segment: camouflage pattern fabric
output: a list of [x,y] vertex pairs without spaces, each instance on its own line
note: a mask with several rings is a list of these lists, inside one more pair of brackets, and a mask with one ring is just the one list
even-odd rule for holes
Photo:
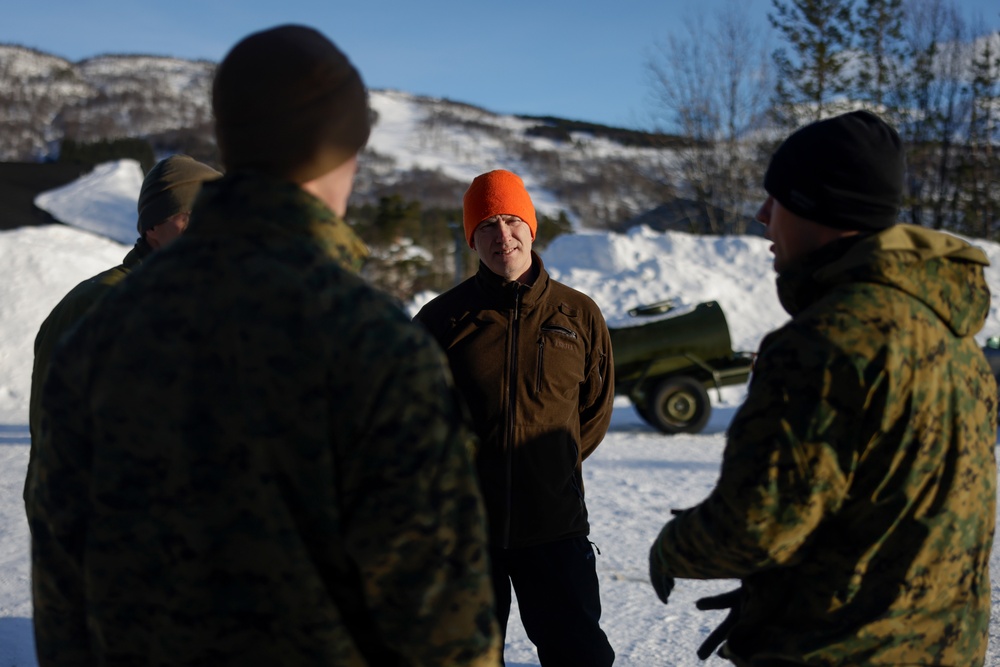
[[488,573],[484,512],[471,461],[473,437],[463,422],[443,356],[429,336],[381,294],[344,267],[358,267],[363,247],[347,226],[297,185],[233,173],[204,187],[186,234],[148,260],[94,309],[56,351],[42,403],[45,414],[27,505],[31,524],[35,635],[40,665],[497,665],[500,650]]
[[982,665],[987,645],[991,587],[988,566],[994,531],[996,480],[996,384],[973,336],[982,326],[991,300],[982,272],[988,262],[982,251],[943,233],[899,224],[883,232],[825,247],[779,278],[779,295],[793,320],[763,340],[747,398],[730,427],[719,481],[707,499],[666,524],[652,548],[653,570],[683,578],[741,578],[745,593],[741,616],[722,652],[737,665]]
[[[41,409],[40,405],[42,390],[55,346],[80,319],[115,285],[123,279],[151,253],[153,248],[141,237],[123,260],[122,264],[81,282],[63,297],[42,323],[34,341],[34,357],[29,407],[29,429],[34,443],[40,430]],[[34,446],[29,451],[29,460],[23,497],[27,498],[27,480],[32,474],[34,466]]]

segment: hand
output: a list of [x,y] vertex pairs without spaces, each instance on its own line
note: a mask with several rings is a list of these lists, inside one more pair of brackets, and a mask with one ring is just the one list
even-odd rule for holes
[[715,651],[727,638],[732,628],[739,620],[741,611],[743,589],[739,588],[719,595],[702,598],[696,601],[696,608],[700,610],[709,610],[730,609],[729,613],[720,625],[710,633],[709,637],[701,644],[697,651],[698,659],[705,660],[712,655]]
[[664,571],[662,565],[658,546],[655,542],[651,549],[649,559],[649,564],[650,580],[659,599],[662,603],[666,604],[675,583],[675,579]]

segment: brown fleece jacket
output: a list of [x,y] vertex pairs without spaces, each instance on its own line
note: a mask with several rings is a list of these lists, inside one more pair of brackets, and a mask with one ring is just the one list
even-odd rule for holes
[[589,297],[550,278],[537,255],[532,254],[540,273],[532,286],[506,281],[481,264],[477,274],[425,305],[414,318],[425,325],[446,352],[458,388],[465,401],[480,441],[476,464],[488,512],[492,544],[505,547],[528,546],[590,533],[580,464],[602,441],[611,419],[614,383],[612,351],[607,327],[598,307]]

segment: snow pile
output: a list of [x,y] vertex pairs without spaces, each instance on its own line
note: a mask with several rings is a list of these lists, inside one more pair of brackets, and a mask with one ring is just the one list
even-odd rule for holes
[[82,280],[120,263],[129,247],[104,238],[61,225],[30,227],[0,233],[0,265],[4,274],[0,284],[0,321],[3,329],[0,338],[0,424],[26,424],[33,356],[33,343],[40,324],[63,295]]
[[735,350],[754,351],[763,335],[788,318],[777,300],[768,241],[756,236],[736,236],[730,237],[698,236],[677,232],[660,233],[639,226],[624,234],[602,233],[582,233],[557,237],[543,252],[543,261],[553,277],[588,294],[597,302],[611,327],[627,326],[636,320],[627,313],[631,308],[670,299],[679,310],[706,301],[718,301],[727,317]]
[[136,160],[127,159],[99,165],[86,175],[60,188],[43,193],[36,198],[35,204],[58,220],[73,226],[114,240],[120,243],[132,245],[138,236],[136,228],[137,213],[136,204],[144,176],[141,166]]

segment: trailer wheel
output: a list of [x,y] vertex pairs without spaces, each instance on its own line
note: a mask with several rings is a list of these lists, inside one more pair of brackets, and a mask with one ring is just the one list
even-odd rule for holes
[[701,431],[707,423],[711,412],[711,404],[707,391],[699,381],[686,375],[664,379],[652,393],[650,402],[645,411],[651,424],[666,434],[687,433],[696,433]]

